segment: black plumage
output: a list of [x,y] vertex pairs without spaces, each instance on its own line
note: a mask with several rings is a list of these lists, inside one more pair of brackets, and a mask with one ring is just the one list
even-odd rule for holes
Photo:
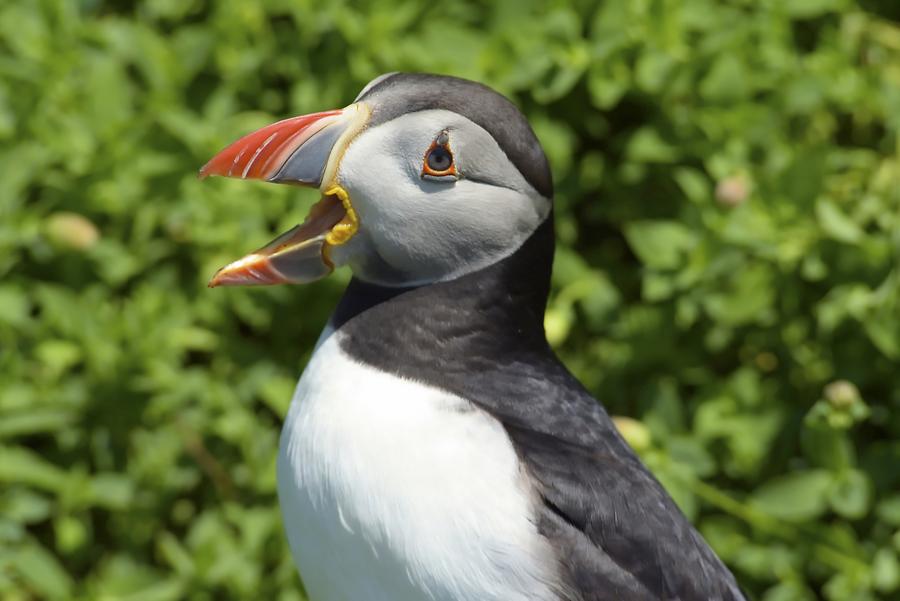
[[537,526],[556,551],[565,584],[559,598],[568,601],[708,600],[735,601],[743,598],[728,571],[617,432],[604,409],[565,368],[547,344],[543,327],[543,316],[548,294],[554,242],[552,219],[547,219],[522,247],[502,261],[456,279],[415,288],[383,288],[353,279],[333,316],[332,325],[340,330],[342,349],[356,359],[377,369],[437,387],[467,399],[502,422],[537,493],[536,514]]

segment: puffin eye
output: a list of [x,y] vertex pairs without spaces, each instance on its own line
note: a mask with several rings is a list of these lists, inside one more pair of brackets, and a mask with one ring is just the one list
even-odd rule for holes
[[428,154],[426,159],[428,168],[432,171],[439,172],[447,171],[452,165],[452,157],[449,151],[443,147],[439,146],[432,149]]
[[457,179],[458,174],[455,167],[453,155],[449,145],[449,136],[447,132],[443,130],[437,137],[427,151],[425,155],[421,174],[423,178],[442,181]]

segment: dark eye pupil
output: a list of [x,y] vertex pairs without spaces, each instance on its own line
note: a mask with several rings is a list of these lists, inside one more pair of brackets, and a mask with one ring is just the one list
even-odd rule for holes
[[428,160],[428,164],[429,168],[435,171],[445,171],[450,167],[452,160],[448,151],[442,147],[436,147],[429,153]]

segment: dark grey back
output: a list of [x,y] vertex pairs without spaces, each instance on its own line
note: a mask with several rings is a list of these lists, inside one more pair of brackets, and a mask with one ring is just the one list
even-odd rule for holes
[[356,100],[369,100],[373,110],[370,126],[381,124],[407,113],[437,109],[449,110],[466,117],[490,133],[513,164],[528,182],[544,197],[552,200],[553,192],[552,177],[547,159],[528,121],[515,105],[506,98],[483,84],[455,77],[417,73],[395,73],[384,78]]

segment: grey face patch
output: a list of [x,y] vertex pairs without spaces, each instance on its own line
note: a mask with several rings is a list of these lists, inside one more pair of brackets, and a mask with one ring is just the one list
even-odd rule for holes
[[482,84],[454,77],[414,73],[394,73],[378,78],[368,85],[357,99],[367,101],[372,107],[372,116],[369,122],[370,127],[389,121],[404,114],[433,109],[443,109],[462,115],[483,128],[493,137],[509,159],[531,186],[547,199],[551,199],[553,195],[552,177],[546,157],[533,131],[524,116],[509,100]]
[[[551,209],[551,201],[538,193],[509,159],[489,132],[462,115],[448,110],[434,109],[403,114],[387,122],[367,127],[349,146],[342,156],[336,176],[352,200],[360,223],[359,243],[334,248],[330,256],[336,265],[350,264],[356,275],[368,281],[392,285],[405,285],[450,279],[492,263],[515,251],[544,219]],[[443,130],[448,132],[453,161],[459,177],[449,175],[437,181],[422,175],[428,172],[427,153]],[[399,279],[365,269],[359,260],[375,253],[403,277]]]

